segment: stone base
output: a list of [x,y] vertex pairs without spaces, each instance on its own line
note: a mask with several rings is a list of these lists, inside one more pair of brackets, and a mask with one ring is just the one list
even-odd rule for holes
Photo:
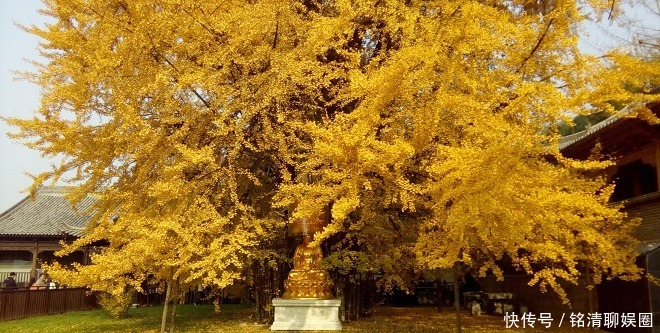
[[277,330],[341,330],[342,328],[339,318],[339,308],[341,304],[341,300],[337,299],[326,300],[304,299],[272,299],[272,305],[274,308],[274,321],[270,329],[274,331]]

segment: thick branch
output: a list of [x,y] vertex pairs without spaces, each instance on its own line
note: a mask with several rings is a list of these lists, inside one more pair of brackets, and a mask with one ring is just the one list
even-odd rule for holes
[[608,19],[609,21],[612,17],[612,14],[614,9],[616,0],[612,0],[612,2],[610,10],[608,15]]
[[[159,53],[155,48],[156,47],[152,47],[152,51],[154,52],[154,57],[156,61],[160,60],[157,58],[160,58],[164,60],[168,65],[172,67],[177,74],[180,74],[179,70],[176,67],[171,61],[164,56]],[[207,108],[211,108],[211,107],[210,103],[203,98],[195,89],[190,86],[188,86],[190,89],[196,96]],[[176,82],[178,79],[174,78]],[[153,46],[153,42],[152,40],[152,44]]]
[[276,24],[275,34],[273,42],[273,44],[272,48],[275,49],[277,45],[278,35],[279,21],[277,21]]
[[554,20],[554,18],[552,18],[548,23],[548,24],[544,32],[540,37],[536,44],[533,48],[530,53],[523,61],[520,66],[516,71],[516,73],[520,72],[528,60],[533,56],[540,46],[545,37],[548,33],[551,26]]

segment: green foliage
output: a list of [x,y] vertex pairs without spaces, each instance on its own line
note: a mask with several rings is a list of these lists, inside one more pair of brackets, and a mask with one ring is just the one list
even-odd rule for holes
[[[559,132],[561,136],[566,136],[572,134],[577,133],[586,129],[590,126],[594,125],[608,118],[611,114],[605,111],[595,113],[586,115],[578,115],[573,118],[571,123],[561,122],[558,128]],[[623,106],[614,106],[615,109],[620,110]]]

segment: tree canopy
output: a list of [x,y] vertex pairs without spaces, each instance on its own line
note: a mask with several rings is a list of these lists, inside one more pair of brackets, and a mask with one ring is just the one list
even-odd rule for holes
[[[604,179],[587,176],[610,163],[606,160],[576,161],[563,158],[558,150],[558,123],[579,115],[612,110],[611,103],[651,102],[659,98],[647,93],[660,75],[658,63],[637,59],[616,50],[597,58],[578,50],[576,27],[585,18],[579,7],[588,6],[601,14],[611,11],[612,1],[525,0],[489,1],[287,0],[221,1],[48,0],[46,13],[57,20],[49,26],[28,28],[44,40],[40,48],[49,61],[28,77],[43,88],[42,104],[33,119],[8,119],[19,130],[14,136],[47,156],[62,157],[62,163],[35,177],[35,186],[63,177],[78,185],[73,200],[92,192],[98,196],[93,225],[71,248],[105,238],[111,245],[93,258],[93,264],[61,275],[105,292],[140,283],[146,276],[220,286],[230,285],[253,259],[278,255],[273,240],[283,236],[288,217],[313,216],[330,205],[333,220],[317,237],[317,241],[333,240],[327,264],[344,272],[379,272],[385,281],[402,283],[406,270],[448,268],[461,261],[475,270],[499,272],[498,263],[505,256],[537,282],[562,294],[558,281],[575,282],[583,263],[599,278],[601,274],[634,278],[640,274],[633,261],[635,240],[628,233],[636,224],[607,202],[612,190]],[[286,208],[296,202],[299,209],[292,215]]]

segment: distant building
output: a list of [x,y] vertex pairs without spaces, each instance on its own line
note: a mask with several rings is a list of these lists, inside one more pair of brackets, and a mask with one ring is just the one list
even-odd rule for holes
[[[65,195],[67,187],[52,186],[39,188],[34,198],[27,197],[0,215],[0,281],[4,280],[11,272],[16,272],[19,286],[25,286],[31,277],[37,278],[41,270],[41,263],[52,263],[55,259],[54,252],[61,249],[60,241],[69,242],[81,237],[90,219],[84,212],[96,201],[89,195],[73,208]],[[86,264],[90,253],[94,249],[89,246],[80,249],[65,257],[56,260],[63,264],[70,264],[74,262]]]
[[[640,217],[642,221],[640,226],[634,230],[634,236],[639,240],[637,264],[660,279],[660,187],[660,126],[628,115],[632,112],[632,108],[627,108],[619,113],[583,131],[561,138],[560,149],[563,155],[574,159],[585,160],[591,155],[595,147],[599,145],[600,153],[613,159],[615,164],[605,170],[604,174],[610,182],[616,182],[615,191],[610,201],[623,204],[630,217]],[[520,273],[510,274],[505,274],[504,282],[497,282],[493,275],[479,280],[483,290],[487,292],[507,292],[513,294],[515,303],[523,305],[532,313],[550,312],[554,314],[552,318],[573,313],[621,313],[653,313],[653,328],[621,328],[620,324],[615,332],[660,332],[660,288],[646,279],[633,282],[628,282],[617,279],[605,281],[594,290],[587,290],[584,277],[578,280],[578,285],[563,284],[572,307],[562,304],[558,296],[551,293],[541,295],[537,286],[531,287],[527,285],[531,277]],[[656,116],[660,116],[660,104],[647,105]]]
[[[560,145],[563,156],[578,159],[587,159],[596,145],[600,146],[600,153],[613,158],[617,164],[604,171],[608,180],[617,183],[611,201],[622,203],[630,217],[638,217],[642,219],[641,225],[634,231],[634,236],[641,241],[638,250],[640,255],[637,264],[660,279],[660,191],[660,126],[635,117],[627,117],[630,109],[624,111],[601,122],[584,131],[565,137]],[[618,280],[604,281],[597,291],[599,312],[633,313],[643,313],[654,312],[654,329],[645,330],[638,328],[630,330],[636,332],[660,332],[660,287],[645,279],[635,282],[626,282]],[[655,103],[648,106],[656,116],[660,116],[660,104]]]

